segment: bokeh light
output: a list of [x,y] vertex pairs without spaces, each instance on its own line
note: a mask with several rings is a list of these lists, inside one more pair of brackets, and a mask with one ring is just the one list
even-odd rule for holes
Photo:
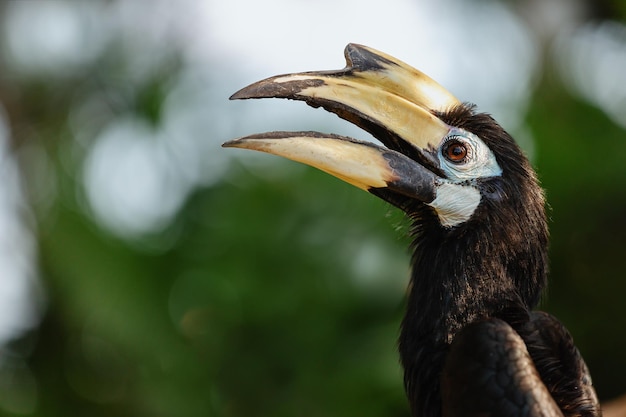
[[560,37],[554,52],[554,59],[558,62],[560,73],[572,92],[598,107],[617,124],[626,127],[626,72],[622,70],[626,67],[626,25],[620,22],[612,21],[606,21],[601,23],[596,22],[588,24],[578,28],[572,32],[564,32]]

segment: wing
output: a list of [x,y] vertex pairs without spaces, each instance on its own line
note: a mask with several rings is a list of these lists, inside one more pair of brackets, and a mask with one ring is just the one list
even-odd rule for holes
[[471,324],[458,333],[450,347],[445,363],[441,380],[443,417],[467,416],[530,417],[554,417],[563,415],[540,376],[522,338],[509,324],[499,319],[490,319]]
[[576,416],[593,417],[601,415],[600,407],[588,369],[571,336],[563,324],[549,314],[542,312],[531,312],[529,323],[521,328],[520,332],[526,342],[527,348],[539,373],[547,388],[565,416]]

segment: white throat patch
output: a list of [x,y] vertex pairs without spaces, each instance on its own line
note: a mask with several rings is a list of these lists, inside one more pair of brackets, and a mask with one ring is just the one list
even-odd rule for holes
[[437,213],[442,225],[446,227],[453,227],[467,221],[473,215],[481,200],[480,190],[472,186],[443,182],[437,189],[436,198],[428,205],[434,208]]

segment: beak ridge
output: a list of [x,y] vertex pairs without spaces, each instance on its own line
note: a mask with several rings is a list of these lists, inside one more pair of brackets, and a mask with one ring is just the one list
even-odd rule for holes
[[459,101],[428,76],[400,61],[381,52],[360,45],[349,44],[345,51],[347,65],[343,70],[307,72],[274,76],[245,87],[234,94],[231,99],[267,98],[271,97],[301,100],[314,107],[321,107],[366,130],[388,147],[413,157],[423,150],[431,150],[437,147],[442,139],[448,134],[450,127],[434,115],[434,111],[458,105]]

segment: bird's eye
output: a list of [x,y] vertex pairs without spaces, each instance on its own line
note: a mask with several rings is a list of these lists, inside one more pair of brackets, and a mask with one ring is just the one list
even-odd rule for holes
[[464,162],[467,158],[469,153],[467,144],[455,139],[447,141],[442,151],[445,158],[451,162],[456,163],[460,163]]

